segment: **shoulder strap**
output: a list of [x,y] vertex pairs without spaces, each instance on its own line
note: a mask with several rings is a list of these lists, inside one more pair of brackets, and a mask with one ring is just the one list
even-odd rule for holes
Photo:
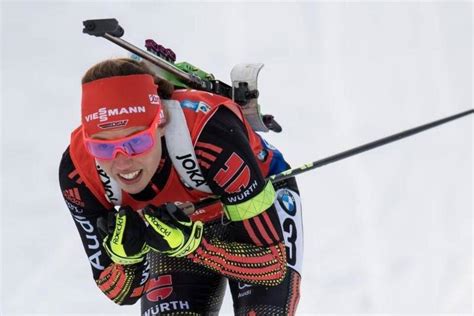
[[105,196],[108,201],[112,204],[116,206],[120,206],[122,202],[122,191],[117,182],[104,171],[101,167],[97,161],[95,161],[96,165],[97,172],[105,191]]
[[173,100],[162,100],[163,103],[167,110],[169,123],[166,126],[165,132],[166,146],[174,167],[183,183],[199,191],[207,193],[212,193],[203,176],[195,154],[194,148],[184,114],[179,101]]

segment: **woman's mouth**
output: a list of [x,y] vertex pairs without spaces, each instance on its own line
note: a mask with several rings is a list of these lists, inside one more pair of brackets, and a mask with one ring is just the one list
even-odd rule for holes
[[122,183],[123,182],[125,184],[130,185],[135,183],[139,181],[142,175],[142,169],[139,170],[127,173],[119,173],[118,176]]

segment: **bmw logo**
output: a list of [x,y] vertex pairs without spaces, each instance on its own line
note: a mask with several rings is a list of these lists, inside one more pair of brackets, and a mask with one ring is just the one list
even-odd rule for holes
[[294,216],[296,212],[296,203],[294,198],[291,193],[287,190],[282,190],[278,193],[277,200],[278,200],[280,205],[289,215]]

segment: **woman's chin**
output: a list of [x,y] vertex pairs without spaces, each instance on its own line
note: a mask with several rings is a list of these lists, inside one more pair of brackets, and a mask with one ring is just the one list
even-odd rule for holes
[[119,175],[116,176],[116,180],[117,180],[122,190],[126,192],[131,194],[135,194],[140,192],[145,188],[148,183],[150,179],[146,179],[145,175],[142,169],[139,173],[135,178],[131,179],[126,179],[124,178]]

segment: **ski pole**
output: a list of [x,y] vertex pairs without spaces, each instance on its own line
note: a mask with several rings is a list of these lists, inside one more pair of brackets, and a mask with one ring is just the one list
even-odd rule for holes
[[306,164],[298,168],[290,169],[278,174],[274,175],[269,178],[273,183],[278,182],[310,170],[353,156],[402,139],[446,123],[474,113],[474,108],[466,111],[413,128],[388,136],[363,145],[359,146],[314,162]]
[[[391,135],[339,153],[333,155],[295,168],[290,169],[269,177],[268,180],[274,183],[279,182],[300,174],[347,158],[385,145],[402,139],[446,123],[474,113],[474,109],[469,109],[469,110],[441,119],[419,126]],[[189,203],[182,204],[185,213],[189,214],[200,208],[210,205],[219,201],[219,197],[213,196],[202,200],[195,204]]]

